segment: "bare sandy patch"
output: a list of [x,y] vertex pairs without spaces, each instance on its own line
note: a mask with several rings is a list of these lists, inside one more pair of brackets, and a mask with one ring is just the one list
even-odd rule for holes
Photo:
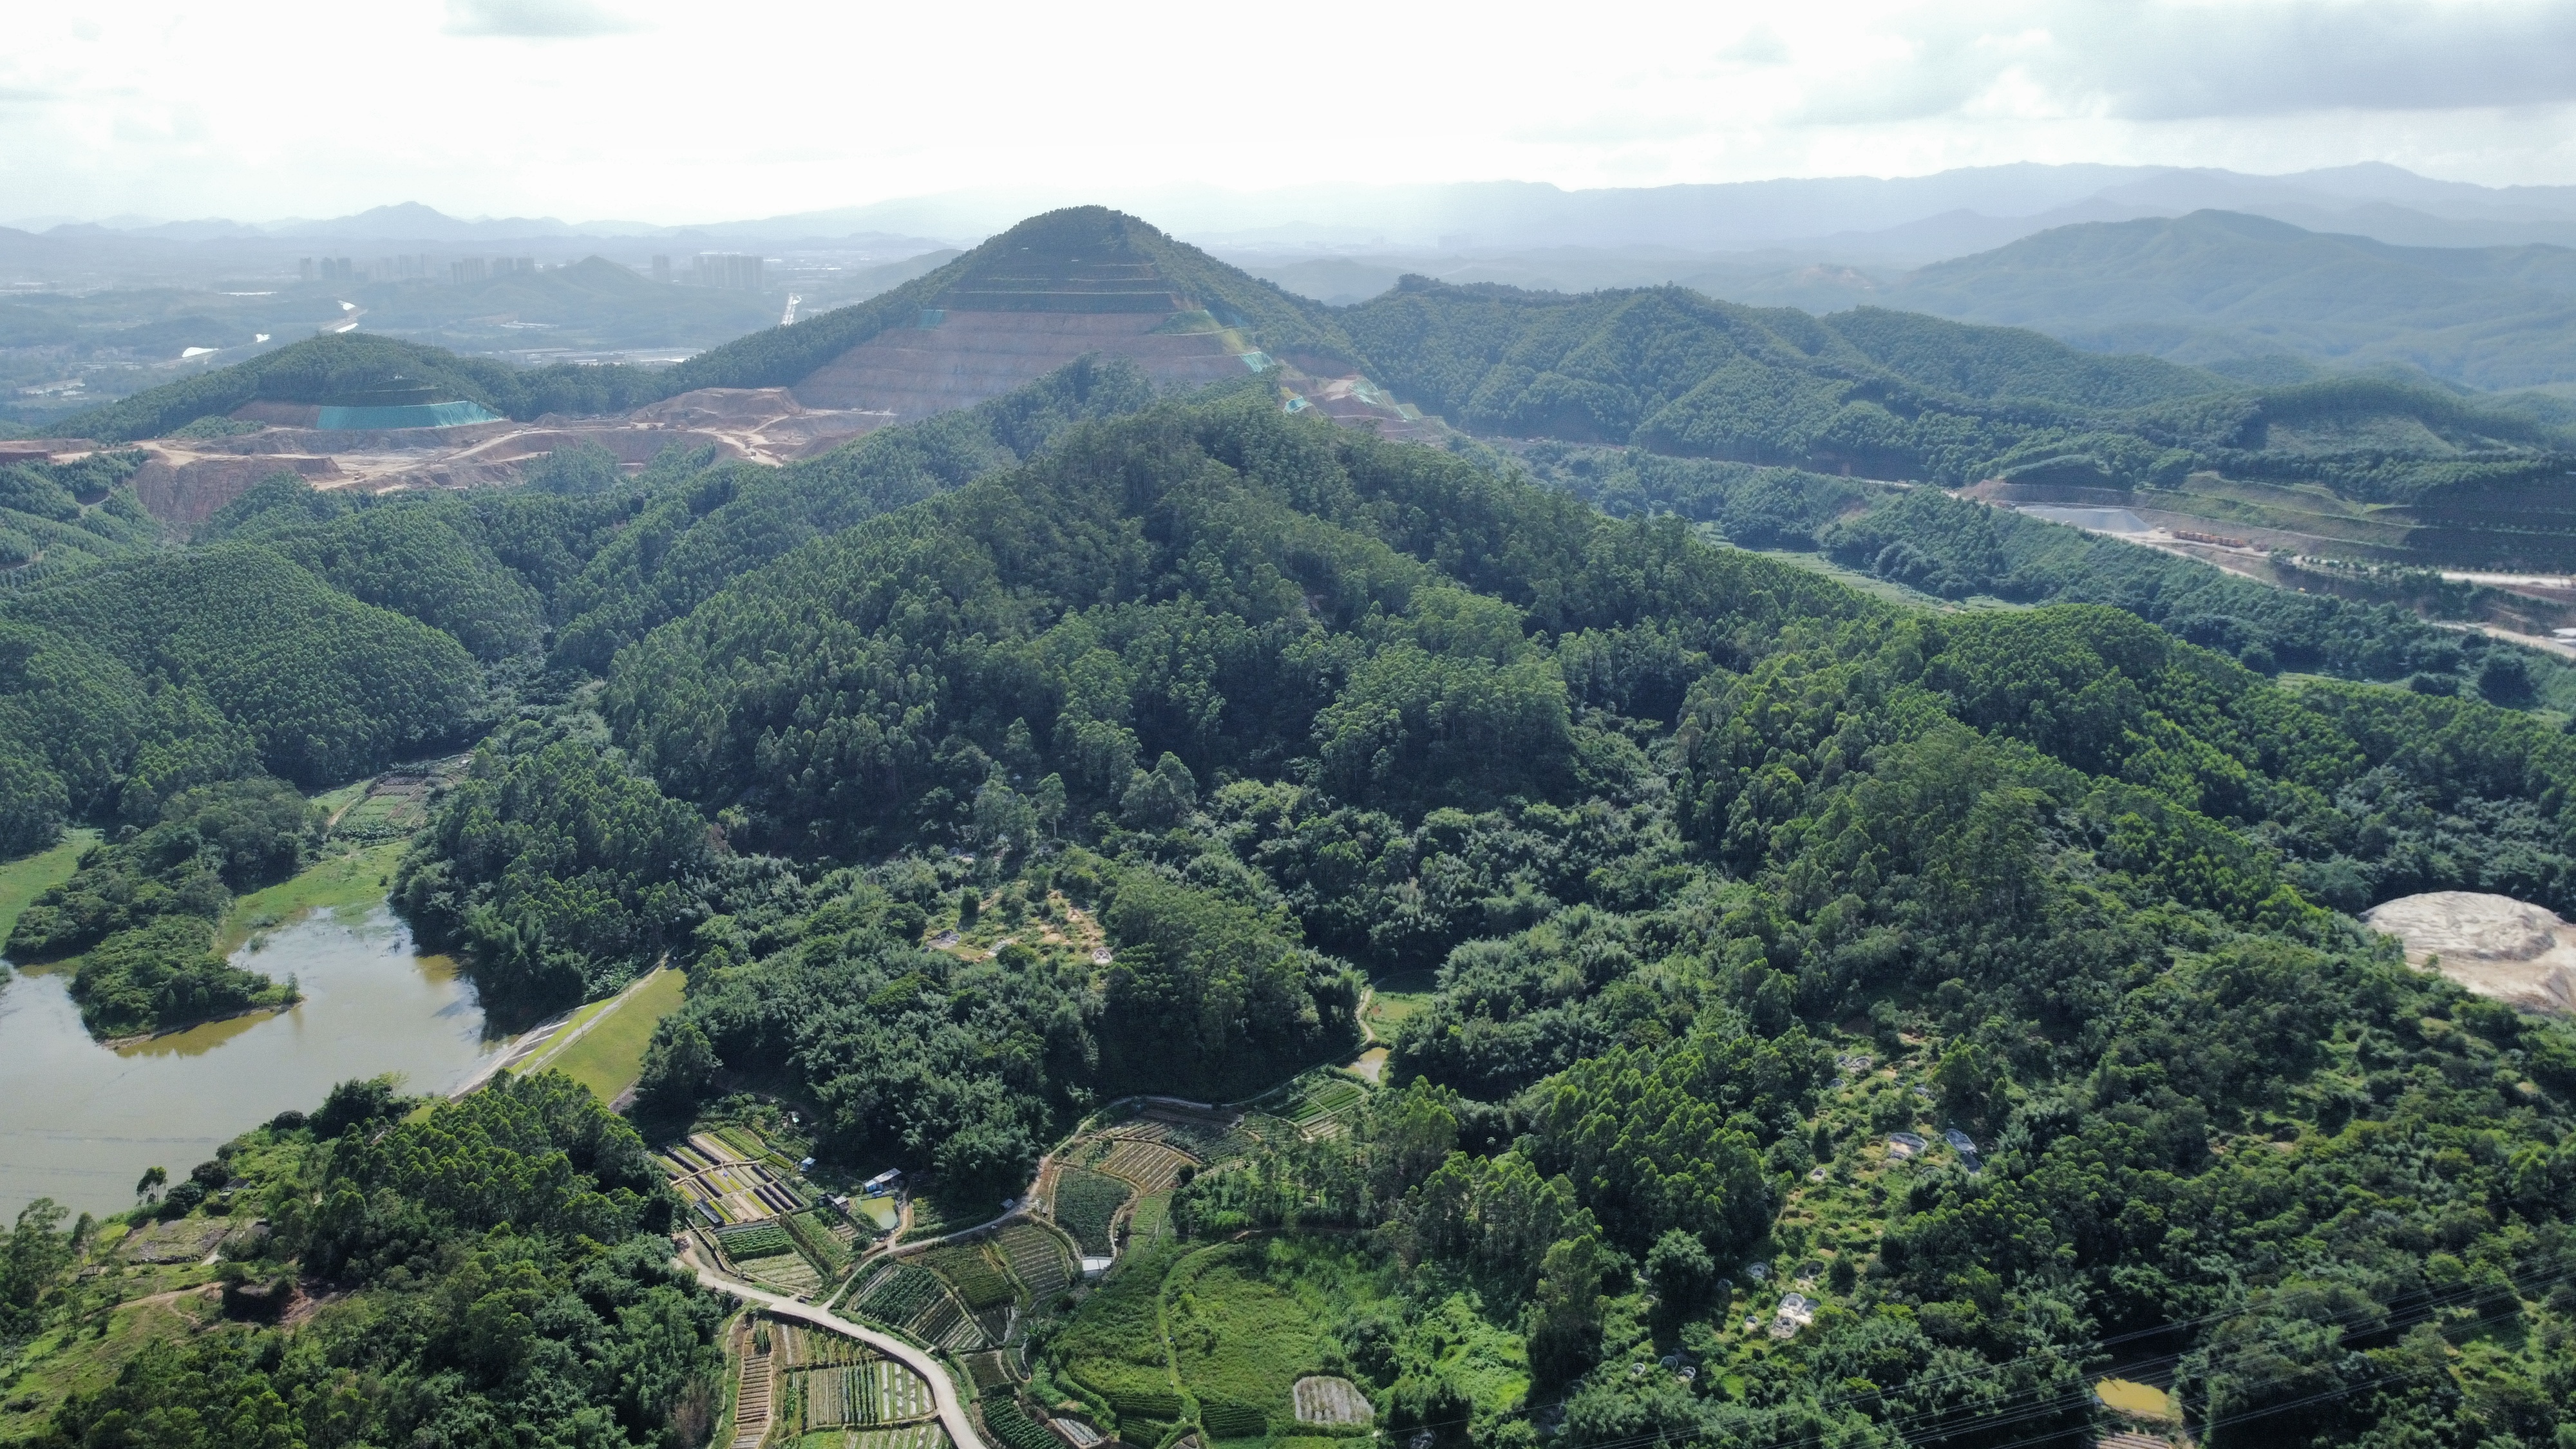
[[2365,913],[2362,919],[2375,929],[2397,936],[2403,942],[2410,965],[2433,968],[2470,991],[2529,1010],[2576,1016],[2576,928],[2545,908],[2500,895],[2446,890],[2391,900]]

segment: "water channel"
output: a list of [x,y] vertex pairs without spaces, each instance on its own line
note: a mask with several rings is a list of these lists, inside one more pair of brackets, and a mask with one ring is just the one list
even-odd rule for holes
[[223,1142],[289,1108],[311,1111],[338,1080],[398,1072],[408,1093],[447,1092],[493,1064],[510,1042],[489,1035],[474,991],[445,957],[416,955],[409,930],[381,903],[370,908],[314,914],[270,933],[261,949],[235,952],[234,961],[280,979],[296,977],[305,999],[289,1011],[210,1023],[112,1052],[89,1037],[68,994],[68,974],[16,972],[0,990],[0,1231],[30,1199],[47,1196],[77,1211],[108,1212],[132,1205],[134,1183],[151,1165],[165,1166],[176,1180]]

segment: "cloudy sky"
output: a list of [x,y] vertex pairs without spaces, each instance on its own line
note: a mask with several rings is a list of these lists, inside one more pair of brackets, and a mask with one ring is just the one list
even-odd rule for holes
[[319,217],[413,199],[455,214],[687,221],[770,215],[965,188],[1125,191],[1199,182],[1237,188],[1518,178],[1578,187],[1848,174],[1898,175],[2021,160],[2173,163],[2271,173],[2374,159],[2481,184],[2576,183],[2576,0],[1961,0],[1741,5],[1703,0],[1325,5],[767,3],[660,0],[235,0],[87,0],[0,12],[0,216]]

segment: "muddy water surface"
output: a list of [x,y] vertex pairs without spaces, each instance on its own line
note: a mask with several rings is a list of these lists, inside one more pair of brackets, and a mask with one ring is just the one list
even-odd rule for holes
[[272,933],[261,949],[235,952],[235,962],[278,978],[296,977],[306,999],[288,1011],[211,1023],[111,1052],[89,1038],[68,995],[68,975],[16,973],[0,990],[0,1228],[33,1197],[48,1196],[76,1210],[109,1211],[132,1205],[134,1183],[150,1166],[163,1165],[176,1180],[232,1136],[289,1108],[311,1110],[337,1081],[396,1071],[412,1093],[450,1090],[487,1065],[509,1042],[488,1036],[473,990],[445,957],[416,955],[408,929],[381,904],[365,910],[316,914]]

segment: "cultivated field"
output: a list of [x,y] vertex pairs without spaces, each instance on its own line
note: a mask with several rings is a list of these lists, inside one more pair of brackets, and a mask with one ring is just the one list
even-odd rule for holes
[[1106,1257],[1113,1248],[1111,1230],[1114,1217],[1134,1191],[1124,1180],[1083,1169],[1068,1167],[1057,1172],[1052,1214],[1057,1222],[1072,1236],[1086,1256]]

